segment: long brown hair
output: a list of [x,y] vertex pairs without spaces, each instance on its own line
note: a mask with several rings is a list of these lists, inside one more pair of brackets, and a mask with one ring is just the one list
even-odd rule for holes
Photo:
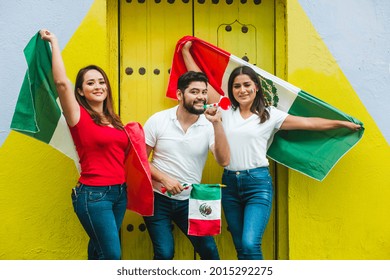
[[107,87],[107,96],[103,103],[103,113],[105,117],[113,127],[123,130],[124,128],[123,124],[118,115],[114,113],[113,105],[113,101],[110,83],[108,78],[106,74],[103,69],[98,66],[94,65],[90,65],[80,69],[77,75],[76,80],[74,93],[77,100],[80,105],[87,110],[93,120],[97,125],[104,126],[103,120],[102,116],[93,110],[88,103],[85,97],[78,94],[78,90],[82,90],[82,85],[84,81],[84,76],[88,71],[92,70],[96,70],[101,73],[103,77]]
[[269,119],[270,115],[267,109],[268,105],[263,94],[263,91],[261,86],[260,79],[256,72],[251,68],[247,66],[241,66],[234,69],[230,75],[228,82],[228,95],[230,100],[232,104],[232,107],[235,111],[239,106],[238,101],[234,98],[233,91],[233,83],[235,78],[239,75],[246,75],[256,84],[258,89],[256,92],[256,96],[251,106],[250,110],[253,114],[257,114],[260,119],[260,123],[262,123]]

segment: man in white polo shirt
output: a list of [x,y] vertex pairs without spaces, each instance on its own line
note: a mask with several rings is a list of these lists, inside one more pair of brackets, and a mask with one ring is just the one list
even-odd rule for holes
[[170,109],[159,112],[150,117],[144,125],[147,151],[148,155],[153,151],[153,155],[151,163],[151,168],[154,190],[154,216],[144,218],[154,249],[154,259],[165,260],[174,258],[174,242],[171,225],[173,221],[190,240],[196,252],[200,255],[201,259],[220,259],[213,236],[200,237],[188,235],[188,201],[191,189],[183,186],[201,183],[202,172],[210,149],[219,165],[224,166],[229,165],[230,155],[228,143],[221,122],[221,113],[214,108],[210,108],[205,111],[204,106],[207,102],[207,90],[208,80],[205,73],[190,71],[178,78],[177,93],[178,105]]

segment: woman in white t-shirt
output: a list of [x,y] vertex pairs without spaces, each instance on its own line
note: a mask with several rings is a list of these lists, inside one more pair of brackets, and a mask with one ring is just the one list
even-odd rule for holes
[[[344,127],[353,130],[361,129],[360,125],[348,121],[332,120],[321,118],[312,118],[292,116],[272,106],[268,106],[261,89],[259,77],[253,69],[247,66],[240,66],[233,70],[228,81],[228,96],[232,104],[232,108],[222,113],[222,122],[230,147],[230,162],[223,172],[222,181],[227,187],[222,189],[222,203],[226,220],[236,249],[238,259],[263,259],[261,247],[263,235],[271,213],[273,193],[272,179],[268,170],[269,163],[266,157],[267,148],[278,130],[326,130]],[[184,61],[188,70],[201,71],[193,59],[190,52],[191,42],[189,41],[183,46],[182,53]],[[220,96],[209,84],[209,101],[214,101],[212,96]]]

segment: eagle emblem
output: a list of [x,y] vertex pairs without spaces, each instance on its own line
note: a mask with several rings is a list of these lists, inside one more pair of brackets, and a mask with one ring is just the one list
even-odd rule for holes
[[205,217],[211,214],[212,212],[212,207],[206,203],[204,203],[199,206],[199,212]]

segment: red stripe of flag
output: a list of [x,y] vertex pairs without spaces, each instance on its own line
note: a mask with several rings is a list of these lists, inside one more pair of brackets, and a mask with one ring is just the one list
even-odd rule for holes
[[[185,36],[178,41],[175,49],[166,96],[170,98],[176,99],[177,81],[179,77],[187,71],[182,55],[181,50],[185,43],[192,40],[192,47],[190,51],[196,63],[207,76],[211,85],[224,97],[224,93],[221,88],[223,77],[227,66],[229,62],[230,53],[227,52],[198,38],[190,36]],[[214,67],[210,67],[211,64]]]
[[189,218],[189,223],[188,234],[194,236],[212,236],[217,235],[221,233],[221,219],[213,220],[212,220],[190,219]]

